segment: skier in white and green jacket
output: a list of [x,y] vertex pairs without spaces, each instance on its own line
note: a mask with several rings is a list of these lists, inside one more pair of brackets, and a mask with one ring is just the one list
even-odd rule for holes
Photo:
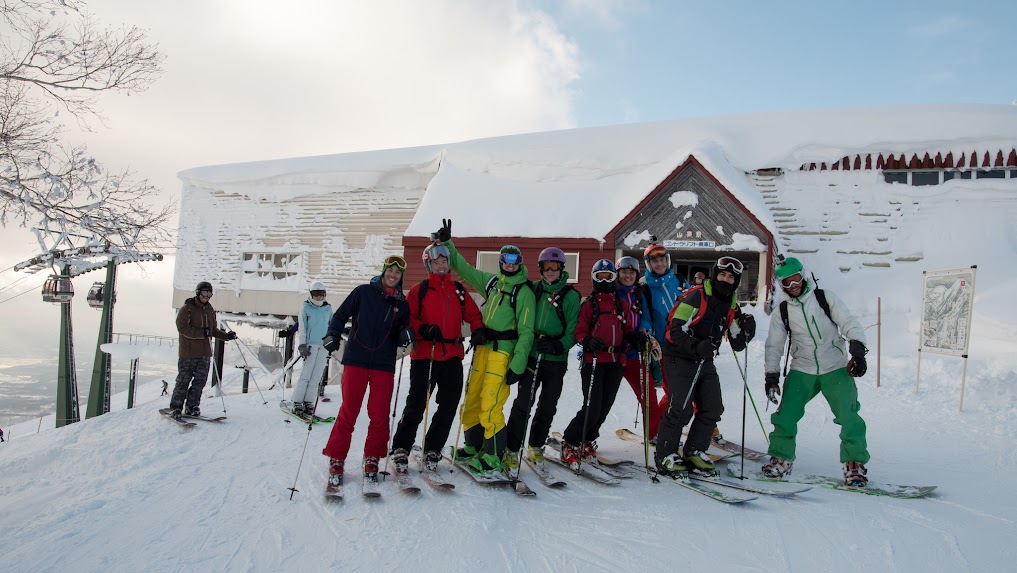
[[[775,274],[786,296],[786,312],[773,313],[765,346],[765,386],[768,399],[776,404],[781,393],[779,378],[780,363],[789,335],[791,359],[778,409],[770,418],[775,430],[770,435],[769,462],[763,466],[763,473],[769,477],[780,478],[790,473],[795,456],[797,425],[804,414],[806,404],[821,392],[834,413],[834,422],[841,426],[840,460],[844,465],[845,484],[863,488],[867,483],[865,463],[870,459],[866,441],[866,424],[859,414],[860,405],[854,378],[862,376],[866,370],[864,329],[843,302],[831,291],[818,291],[805,279],[801,262],[789,257],[776,267]],[[845,337],[849,342],[845,350]]]

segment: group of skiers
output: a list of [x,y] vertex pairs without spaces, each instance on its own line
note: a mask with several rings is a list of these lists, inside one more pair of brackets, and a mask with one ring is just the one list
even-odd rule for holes
[[[693,286],[674,273],[666,247],[654,243],[644,250],[645,271],[640,279],[638,259],[598,260],[591,269],[593,292],[585,299],[569,283],[565,253],[557,247],[546,247],[537,258],[540,280],[529,282],[521,251],[511,244],[500,248],[498,273],[485,272],[470,265],[455,248],[450,220],[445,220],[421,255],[428,277],[403,295],[404,258],[387,256],[377,277],[353,290],[333,313],[322,282],[313,282],[298,319],[299,347],[305,364],[292,395],[294,414],[312,416],[319,384],[329,355],[346,339],[342,354],[341,405],[323,454],[329,458],[329,488],[341,487],[354,428],[366,394],[369,423],[363,458],[364,480],[376,483],[383,456],[404,472],[422,420],[425,426],[420,445],[420,461],[425,470],[434,471],[448,442],[464,385],[465,341],[473,350],[452,457],[480,475],[501,473],[516,479],[523,454],[531,465],[544,469],[544,449],[562,392],[570,348],[580,344],[583,404],[564,429],[560,460],[574,468],[596,460],[598,437],[624,377],[642,407],[647,435],[656,446],[654,464],[658,473],[680,479],[691,473],[716,476],[716,469],[706,453],[724,409],[715,361],[724,338],[735,352],[744,350],[756,333],[755,317],[742,311],[735,295],[745,270],[738,258],[719,257],[708,276],[698,272]],[[868,455],[854,380],[866,371],[864,331],[839,298],[809,285],[799,260],[782,258],[775,273],[788,300],[781,305],[781,320],[772,319],[766,343],[765,386],[768,399],[779,402],[779,364],[785,341],[790,340],[791,372],[785,380],[783,398],[771,419],[774,426],[764,474],[778,479],[790,473],[795,455],[796,428],[807,403],[822,391],[842,429],[840,455],[848,485],[865,486]],[[211,354],[209,339],[236,337],[215,326],[211,285],[203,281],[176,318],[181,338],[180,374],[169,405],[177,416],[183,407],[196,413]],[[387,412],[393,397],[398,356],[410,355],[410,385],[403,412],[390,442]],[[485,300],[479,308],[461,282],[452,279],[452,271]],[[507,421],[503,413],[512,385],[519,387]],[[426,418],[433,393],[437,404],[432,419]],[[657,400],[656,383],[662,385],[663,397]]]

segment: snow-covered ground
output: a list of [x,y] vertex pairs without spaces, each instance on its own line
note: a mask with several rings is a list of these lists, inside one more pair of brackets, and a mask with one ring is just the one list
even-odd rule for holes
[[[327,461],[320,453],[329,433],[328,424],[308,430],[277,410],[280,390],[267,391],[268,377],[255,372],[264,393],[239,394],[240,371],[228,369],[226,398],[205,397],[202,408],[211,415],[226,409],[227,422],[182,429],[156,413],[166,403],[157,380],[140,386],[137,407],[35,435],[34,422],[12,427],[14,439],[0,448],[0,529],[0,568],[4,571],[233,571],[352,570],[635,571],[688,567],[724,571],[1008,571],[1017,556],[1017,498],[1012,489],[1017,466],[1014,366],[1002,357],[975,358],[969,366],[964,412],[958,412],[961,360],[925,356],[919,394],[914,391],[915,353],[906,339],[905,316],[884,316],[882,387],[874,386],[875,362],[859,385],[873,459],[869,465],[873,480],[940,486],[934,498],[899,500],[817,489],[790,499],[766,498],[731,507],[672,485],[637,477],[610,488],[553,469],[569,483],[561,490],[546,489],[525,469],[523,476],[537,492],[537,498],[517,498],[510,490],[480,486],[459,473],[451,477],[457,488],[447,494],[424,487],[418,495],[403,494],[387,481],[380,501],[362,500],[356,482],[341,503],[322,500]],[[838,475],[837,430],[822,399],[812,402],[801,427],[796,472]],[[642,460],[641,448],[613,437],[613,429],[633,426],[637,401],[624,385],[605,427],[600,449],[610,455]],[[733,440],[741,433],[741,380],[729,351],[718,360],[728,408],[720,429]],[[560,430],[580,404],[579,379],[572,369],[554,426]],[[762,339],[750,346],[748,372],[755,403],[762,409]],[[746,432],[748,446],[765,449],[765,440],[750,406]],[[355,434],[350,466],[357,467],[365,432],[366,411]],[[319,405],[322,412],[333,415],[339,406],[338,388],[327,389],[333,400]],[[289,499],[306,438],[307,450],[296,484],[299,492]],[[403,376],[400,404],[405,400],[409,374]],[[757,310],[763,333],[767,318]]]

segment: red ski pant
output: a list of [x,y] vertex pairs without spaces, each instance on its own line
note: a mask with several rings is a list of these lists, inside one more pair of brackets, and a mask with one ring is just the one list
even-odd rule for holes
[[[632,389],[639,403],[640,411],[646,410],[640,379],[641,375],[643,379],[642,384],[646,386],[649,391],[649,418],[647,423],[645,416],[647,412],[643,411],[644,421],[649,429],[649,435],[652,440],[657,434],[662,412],[656,396],[656,388],[648,370],[640,374],[644,363],[637,359],[629,359],[624,367],[623,376]],[[665,392],[665,401],[667,396]]]
[[388,411],[393,393],[394,372],[367,369],[351,365],[345,365],[341,382],[342,403],[323,454],[331,458],[345,460],[350,449],[352,436],[363,402],[365,394],[370,386],[367,404],[369,423],[364,449],[364,457],[386,457],[389,436]]

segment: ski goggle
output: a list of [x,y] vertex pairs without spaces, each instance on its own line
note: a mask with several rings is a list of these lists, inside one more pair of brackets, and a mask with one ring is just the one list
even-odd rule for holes
[[717,261],[716,266],[718,270],[724,270],[732,272],[741,276],[744,270],[744,266],[738,259],[731,257],[722,257]]
[[639,268],[639,263],[635,258],[630,256],[626,256],[619,259],[616,266],[619,271],[626,269],[630,269],[636,271],[638,274]]
[[782,279],[781,278],[781,283],[784,288],[790,288],[794,287],[803,283],[803,278],[800,272]]
[[425,252],[425,260],[435,260],[440,257],[444,257],[448,259],[451,256],[447,247],[443,245],[430,245]]
[[401,271],[406,269],[407,265],[406,261],[400,256],[393,255],[386,258],[383,264],[383,271],[389,267],[393,266],[397,267]]
[[316,290],[314,291],[310,291],[310,295],[313,297],[325,297],[326,293],[326,291],[320,290]]
[[549,271],[562,271],[563,267],[562,263],[557,261],[545,261],[539,263],[540,272],[543,273]]
[[522,255],[518,253],[502,253],[499,260],[502,264],[517,265],[521,263],[522,259]]
[[210,290],[201,290],[198,294],[207,298],[211,298],[213,296],[213,292]]
[[[593,280],[596,282],[607,283],[615,281],[617,277],[617,273],[613,271],[604,270],[598,271],[593,274]],[[601,275],[605,275],[607,277],[602,277]]]

